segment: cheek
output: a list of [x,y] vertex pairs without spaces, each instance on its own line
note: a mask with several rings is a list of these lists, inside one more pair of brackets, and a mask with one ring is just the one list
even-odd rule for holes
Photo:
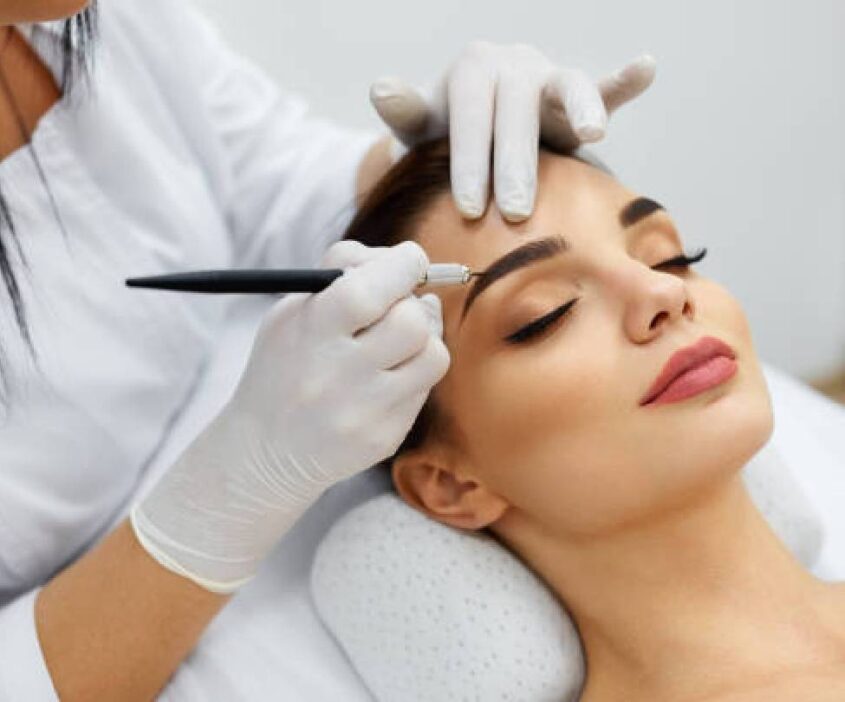
[[451,403],[464,434],[471,463],[480,482],[534,519],[567,531],[579,531],[623,509],[616,496],[627,502],[636,476],[630,468],[630,446],[626,437],[632,409],[620,399],[618,354],[597,340],[608,333],[594,328],[589,337],[560,339],[553,335],[528,348],[489,358],[465,359],[467,367],[456,369],[462,387],[453,386]]
[[712,401],[695,400],[663,406],[660,412],[650,412],[637,406],[637,400],[651,379],[651,365],[641,362],[623,340],[617,343],[618,329],[611,320],[592,320],[588,328],[580,328],[577,334],[551,336],[532,346],[506,354],[472,356],[464,352],[460,365],[452,368],[447,400],[464,435],[469,462],[478,480],[526,515],[563,534],[596,534],[651,515],[699,493],[707,482],[737,472],[768,439],[772,429],[771,403],[746,317],[736,300],[714,282],[694,283],[697,332],[717,335],[736,349],[740,365],[730,390]]

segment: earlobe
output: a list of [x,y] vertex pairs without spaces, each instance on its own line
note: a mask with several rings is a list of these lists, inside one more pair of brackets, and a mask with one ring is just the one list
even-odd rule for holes
[[461,529],[480,530],[498,520],[507,509],[508,503],[473,478],[464,477],[448,463],[442,453],[427,449],[418,449],[404,452],[393,460],[392,475],[395,488],[404,501],[436,521]]

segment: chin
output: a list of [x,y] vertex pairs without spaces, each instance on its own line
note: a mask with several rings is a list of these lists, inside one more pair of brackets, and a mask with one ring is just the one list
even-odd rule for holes
[[85,9],[91,4],[90,0],[48,0],[44,2],[31,2],[26,12],[26,16],[15,21],[20,22],[37,22],[59,20],[65,19],[79,13]]
[[[669,412],[671,417],[661,430],[681,438],[686,458],[686,479],[682,480],[685,490],[698,491],[703,483],[724,479],[740,472],[751,459],[770,439],[774,426],[772,403],[764,377],[756,363],[740,365],[738,372],[728,381],[702,394],[677,403],[666,405],[660,408]],[[677,464],[673,459],[668,464],[674,472]]]
[[752,368],[742,368],[736,378],[737,384],[727,383],[724,388],[719,388],[702,404],[701,409],[704,413],[700,419],[708,425],[712,440],[717,442],[719,459],[723,469],[736,472],[742,469],[745,465],[770,439],[774,428],[773,408],[767,384],[757,365]]
[[91,4],[89,0],[59,0],[53,4],[56,6],[56,10],[59,14],[58,17],[65,18],[76,14],[84,10]]

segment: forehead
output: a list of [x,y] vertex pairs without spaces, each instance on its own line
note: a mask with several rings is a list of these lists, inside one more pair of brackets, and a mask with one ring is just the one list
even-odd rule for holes
[[431,262],[456,262],[465,264],[474,270],[484,270],[488,264],[514,248],[531,240],[559,233],[576,246],[587,245],[602,229],[615,231],[619,229],[618,212],[636,195],[606,173],[572,158],[541,152],[539,161],[538,192],[533,215],[527,220],[517,224],[506,222],[492,203],[483,217],[477,221],[464,220],[454,205],[449,193],[441,195],[422,220],[414,237],[426,251]]

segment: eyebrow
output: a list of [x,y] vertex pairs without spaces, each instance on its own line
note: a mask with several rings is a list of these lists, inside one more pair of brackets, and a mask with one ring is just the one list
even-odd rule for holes
[[[513,249],[489,265],[485,271],[475,279],[464,302],[460,320],[461,324],[469,309],[477,297],[492,284],[512,272],[559,255],[569,250],[570,246],[566,239],[560,235],[556,235],[532,241]],[[637,197],[622,208],[619,213],[619,221],[623,228],[629,228],[656,211],[665,209],[661,204],[647,197]]]
[[632,226],[651,214],[656,211],[665,209],[661,204],[650,198],[644,197],[637,197],[625,206],[619,213],[619,220],[621,225],[625,228]]

